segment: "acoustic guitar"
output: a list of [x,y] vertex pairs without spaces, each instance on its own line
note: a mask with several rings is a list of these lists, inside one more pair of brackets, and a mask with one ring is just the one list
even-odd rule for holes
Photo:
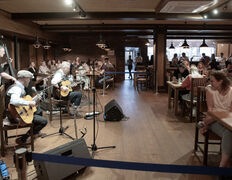
[[[28,124],[32,122],[33,121],[34,113],[37,109],[36,106],[32,106],[34,107],[28,105],[26,106],[15,106],[11,104],[8,104],[8,109],[10,113],[15,121],[20,121],[21,119],[24,123]],[[42,92],[33,97],[33,99],[30,95],[26,95],[25,97],[21,98],[28,101],[33,101],[37,102],[41,97],[43,93],[44,92]]]
[[67,87],[68,89],[65,91],[61,88],[61,91],[60,92],[58,88],[58,94],[59,96],[59,92],[62,97],[67,97],[70,92],[72,92],[72,87],[74,87],[78,85],[78,83],[77,82],[73,83],[72,83],[68,80],[64,80],[66,81],[62,81],[61,83],[61,87],[63,86],[63,87]]

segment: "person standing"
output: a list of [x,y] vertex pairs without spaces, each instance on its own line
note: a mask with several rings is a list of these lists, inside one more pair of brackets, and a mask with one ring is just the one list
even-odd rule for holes
[[[0,67],[0,77],[4,77],[3,78],[14,81],[15,83],[16,80],[17,79],[12,76],[4,72],[1,66]],[[0,58],[2,58],[5,54],[5,50],[3,46],[3,45],[0,44]],[[1,78],[0,79],[0,85],[1,83]]]
[[133,65],[133,61],[131,57],[131,55],[129,55],[129,60],[128,58],[127,62],[129,73],[129,78],[132,79],[132,75],[131,72]]

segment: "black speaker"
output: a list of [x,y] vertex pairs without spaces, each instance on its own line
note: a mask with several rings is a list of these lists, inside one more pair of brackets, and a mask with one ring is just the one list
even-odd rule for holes
[[114,100],[112,100],[107,104],[105,105],[104,110],[104,120],[107,121],[120,121],[123,117],[124,119],[124,115],[122,109],[118,104],[116,101],[117,100],[112,99]]
[[[78,166],[65,164],[55,163],[40,161],[35,160],[34,163],[35,169],[39,180],[60,180],[75,173],[85,167],[83,166]],[[64,156],[70,156],[84,158],[91,158],[86,144],[84,139],[80,138],[71,142],[55,148],[46,152],[43,153],[46,154],[50,154]]]

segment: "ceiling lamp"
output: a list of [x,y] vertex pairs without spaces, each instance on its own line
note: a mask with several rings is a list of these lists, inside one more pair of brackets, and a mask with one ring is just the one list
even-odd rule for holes
[[44,49],[49,49],[51,46],[47,40],[43,46]]
[[66,52],[71,52],[72,50],[70,46],[71,45],[65,45],[62,49]]
[[174,44],[173,46],[173,42],[171,42],[171,44],[169,48],[170,49],[175,49]]
[[148,39],[145,44],[146,46],[150,46],[150,43]]
[[97,46],[100,48],[104,49],[106,47],[106,43],[105,42],[102,38],[102,35],[100,33],[100,40],[96,43],[96,47]]
[[41,42],[40,44],[39,39],[37,35],[36,40],[33,44],[34,49],[35,48],[39,48],[41,46]]
[[184,48],[189,48],[189,46],[185,38],[183,45],[182,43],[181,47]]
[[107,42],[106,45],[104,49],[107,51],[110,51],[111,50],[109,44]]
[[205,39],[203,39],[203,42],[200,46],[200,48],[207,47],[209,46],[205,43]]

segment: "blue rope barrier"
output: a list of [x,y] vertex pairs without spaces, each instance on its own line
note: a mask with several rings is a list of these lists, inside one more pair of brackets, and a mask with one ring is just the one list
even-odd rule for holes
[[[105,74],[129,74],[129,72],[105,72]],[[133,74],[148,74],[148,72],[130,72]]]
[[195,174],[210,175],[227,176],[231,176],[232,172],[231,168],[208,167],[198,166],[175,165],[159,164],[146,163],[128,162],[116,161],[106,160],[90,159],[74,157],[61,156],[53,155],[46,154],[32,153],[32,158],[33,160],[46,161],[55,163],[59,163],[75,165],[92,166],[96,167],[109,168],[128,170],[145,171],[161,172],[168,173],[174,173]]

